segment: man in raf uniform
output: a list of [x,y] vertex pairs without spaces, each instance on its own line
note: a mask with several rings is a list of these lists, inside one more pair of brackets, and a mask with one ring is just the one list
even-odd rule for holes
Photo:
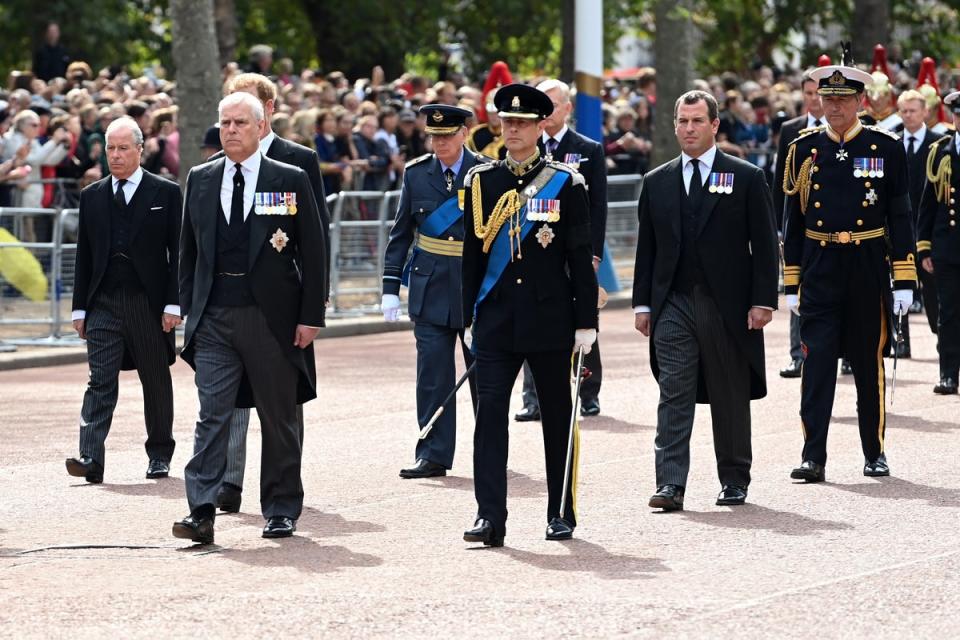
[[563,514],[561,508],[572,406],[570,387],[571,351],[583,347],[586,353],[596,339],[598,286],[592,263],[589,208],[583,177],[565,164],[546,161],[538,151],[539,123],[552,112],[553,104],[546,94],[526,85],[512,84],[499,89],[495,102],[502,121],[508,154],[505,160],[477,166],[467,175],[465,207],[468,217],[463,260],[463,309],[467,327],[472,326],[473,348],[477,361],[478,409],[474,443],[474,474],[478,514],[474,527],[464,533],[464,540],[502,547],[506,520],[509,396],[524,360],[531,365],[541,403],[548,496],[546,539],[554,540],[570,539],[575,526],[576,453]]
[[[424,426],[455,386],[455,351],[457,341],[461,342],[466,368],[472,364],[473,358],[463,341],[464,327],[460,285],[464,230],[462,205],[464,175],[483,158],[464,149],[465,120],[473,115],[467,109],[431,103],[420,108],[427,120],[426,133],[431,136],[434,153],[421,156],[407,163],[397,213],[385,254],[382,307],[387,322],[399,320],[401,282],[409,287],[408,310],[415,324],[414,332],[417,348],[417,398],[418,430]],[[425,438],[417,441],[415,467],[400,470],[401,478],[419,478],[445,475],[452,466],[456,439],[456,402],[452,401]],[[417,232],[416,246],[409,262],[406,256]],[[471,382],[471,391],[475,399],[475,387]]]
[[[835,369],[837,358],[844,354],[851,362],[857,390],[857,406],[866,477],[890,475],[884,451],[885,415],[885,384],[883,354],[887,339],[888,316],[905,314],[911,303],[917,279],[913,252],[914,238],[909,200],[905,149],[895,135],[877,127],[865,126],[856,118],[859,101],[872,76],[843,63],[814,70],[828,124],[798,137],[789,147],[783,186],[787,196],[784,279],[788,306],[800,315],[800,332],[806,358],[803,369],[800,413],[805,441],[801,465],[792,471],[791,478],[820,483],[825,479],[826,443],[836,384]],[[885,232],[889,234],[893,254],[888,254]],[[894,280],[892,300],[890,285],[891,264]]]
[[[920,202],[917,239],[917,250],[922,269],[935,278],[939,303],[938,329],[940,370],[940,381],[934,388],[935,393],[945,395],[957,394],[958,388],[958,371],[960,367],[960,282],[960,232],[957,225],[956,189],[960,184],[960,136],[955,133],[940,139],[930,146],[925,167],[926,182]],[[960,90],[947,95],[944,102],[952,112],[955,124],[960,123]]]

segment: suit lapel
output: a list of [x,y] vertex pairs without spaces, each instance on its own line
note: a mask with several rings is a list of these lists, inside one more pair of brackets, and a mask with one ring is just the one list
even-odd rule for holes
[[[664,181],[665,190],[658,198],[663,202],[673,202],[674,205],[663,209],[670,217],[670,223],[675,237],[678,242],[682,239],[682,200],[685,196],[681,159],[679,156],[670,162],[664,170],[668,177]],[[661,209],[658,206],[655,210]]]
[[215,261],[217,216],[222,214],[220,210],[220,189],[227,160],[223,157],[210,163],[208,167],[208,179],[199,181],[197,186],[198,190],[197,198],[199,203],[198,219],[199,240],[203,255],[205,255],[212,265]]
[[268,158],[292,165],[293,163],[288,160],[288,156],[293,156],[292,152],[280,137],[276,136],[265,154]]
[[[272,225],[272,216],[258,215],[254,211],[249,213],[250,221],[249,254],[248,268],[252,270]],[[270,160],[261,160],[261,164],[255,192],[281,192],[281,177],[275,172]]]
[[[709,174],[707,175],[702,195],[698,220],[697,237],[703,231],[709,218],[719,202],[722,195],[716,192],[712,193],[708,190],[709,180]],[[717,149],[713,165],[711,169],[711,173],[723,172],[729,168],[727,164],[725,155],[721,150]]]
[[447,191],[445,179],[438,159],[435,157],[429,161],[429,165],[427,171],[429,177],[427,182],[447,199],[452,193]]
[[130,205],[132,209],[131,229],[130,242],[132,244],[138,233],[148,213],[150,204],[152,203],[153,196],[159,186],[149,173],[144,172],[140,184],[135,193]]

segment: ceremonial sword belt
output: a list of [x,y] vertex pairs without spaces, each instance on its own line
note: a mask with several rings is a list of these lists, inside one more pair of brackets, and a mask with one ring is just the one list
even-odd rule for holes
[[444,256],[461,257],[463,253],[463,241],[457,240],[450,240],[419,235],[417,242],[417,248],[428,253]]
[[861,231],[819,232],[808,229],[805,230],[806,237],[819,242],[823,246],[829,243],[842,245],[851,244],[859,245],[862,241],[884,237],[885,228],[871,229],[873,230]]

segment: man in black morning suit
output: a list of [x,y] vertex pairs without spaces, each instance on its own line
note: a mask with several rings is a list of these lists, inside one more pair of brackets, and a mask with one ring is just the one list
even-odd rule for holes
[[75,329],[87,343],[90,376],[80,416],[80,457],[66,459],[67,473],[94,483],[102,482],[105,459],[105,446],[118,396],[118,376],[121,369],[136,369],[143,386],[145,420],[147,431],[146,449],[149,460],[146,478],[167,477],[175,444],[172,433],[173,395],[169,366],[175,361],[174,328],[181,323],[177,292],[177,273],[182,196],[178,185],[140,169],[143,136],[134,119],[121,118],[111,123],[106,132],[106,153],[111,176],[92,184],[81,192],[72,317]]
[[[327,259],[324,286],[324,300],[329,298],[329,283],[326,279],[330,266],[329,216],[318,157],[314,150],[277,136],[272,130],[270,124],[277,96],[277,86],[266,77],[257,73],[243,73],[232,78],[227,87],[227,94],[243,91],[257,97],[263,106],[265,119],[260,135],[260,150],[268,158],[303,169],[307,174],[321,220],[321,228]],[[228,466],[217,502],[220,509],[227,512],[238,512],[241,505],[246,458],[246,437],[249,424],[250,412],[249,408],[237,408],[231,421],[228,451]],[[302,406],[298,405],[298,419],[302,446],[304,427]],[[223,152],[211,156],[211,161],[223,157]]]
[[651,339],[651,365],[660,387],[655,452],[657,490],[648,505],[669,511],[682,510],[690,461],[689,448],[696,402],[710,403],[718,476],[722,486],[717,505],[739,505],[745,503],[752,461],[750,400],[766,396],[763,327],[768,323],[777,304],[778,260],[776,230],[771,198],[762,170],[718,150],[714,141],[719,124],[717,103],[710,93],[690,90],[675,103],[675,127],[682,155],[644,176],[638,204],[639,225],[633,297],[636,329]]
[[[952,395],[958,393],[958,373],[960,369],[960,227],[958,227],[956,197],[960,181],[960,138],[954,133],[940,139],[930,146],[924,169],[926,181],[920,202],[917,236],[917,251],[922,270],[921,274],[935,278],[939,302],[938,337],[940,381],[934,388],[935,394]],[[950,93],[943,102],[952,112],[955,124],[960,124],[960,91]]]
[[216,499],[227,465],[228,426],[235,407],[256,406],[262,427],[261,508],[267,521],[263,537],[290,537],[302,509],[301,444],[296,406],[317,396],[313,342],[324,316],[324,271],[326,263],[320,220],[305,171],[262,156],[257,138],[264,118],[262,104],[248,93],[240,92],[226,96],[219,105],[221,138],[226,158],[192,168],[187,181],[181,242],[180,299],[187,323],[182,357],[195,369],[200,408],[194,440],[194,453],[184,472],[190,515],[173,525],[173,536],[205,543],[212,542]]
[[474,440],[474,478],[478,512],[474,527],[464,533],[464,540],[502,547],[506,521],[509,402],[514,382],[525,360],[533,371],[541,406],[548,498],[546,540],[571,539],[576,522],[577,437],[574,432],[573,464],[563,512],[561,507],[572,406],[570,386],[571,352],[581,347],[588,352],[596,337],[598,283],[593,269],[588,204],[582,176],[565,164],[546,161],[537,149],[538,123],[554,109],[547,94],[525,85],[513,84],[500,88],[495,99],[509,155],[502,161],[478,165],[467,175],[464,212],[467,219],[463,260],[463,313],[467,326],[472,328],[479,402]]
[[[538,141],[538,148],[547,159],[568,164],[583,176],[589,201],[591,243],[593,251],[593,264],[596,272],[603,257],[607,212],[607,174],[603,147],[597,142],[569,128],[567,122],[572,110],[569,86],[555,78],[540,83],[537,88],[547,94],[554,106],[554,112],[544,120],[542,133]],[[580,392],[581,406],[580,413],[584,416],[594,416],[600,413],[599,395],[602,379],[602,366],[598,340],[585,358],[584,363],[593,375],[582,381]],[[523,408],[514,418],[519,421],[527,421],[539,419],[540,412],[533,377],[528,366],[524,366],[523,384]]]
[[[458,341],[461,345],[466,369],[472,365],[473,358],[463,340],[464,329],[461,292],[461,269],[464,231],[463,210],[463,186],[465,175],[484,158],[465,149],[465,120],[472,115],[470,111],[449,105],[431,104],[419,108],[427,123],[425,132],[430,135],[434,152],[412,160],[406,165],[396,216],[385,251],[382,306],[385,320],[391,322],[399,320],[401,283],[408,285],[408,311],[413,320],[417,352],[417,394],[418,434],[456,385],[455,353]],[[417,439],[414,467],[401,469],[400,476],[407,479],[442,476],[452,467],[455,451],[457,422],[455,401],[451,400],[426,437]],[[475,378],[471,377],[470,390],[476,405]],[[415,251],[408,261],[408,252],[417,234]]]

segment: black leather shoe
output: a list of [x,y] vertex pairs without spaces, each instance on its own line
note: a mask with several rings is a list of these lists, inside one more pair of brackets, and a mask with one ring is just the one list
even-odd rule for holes
[[666,511],[676,511],[683,510],[684,487],[669,484],[661,487],[658,490],[650,499],[648,504],[652,508],[660,508]]
[[228,513],[239,513],[242,500],[242,489],[239,488],[229,483],[223,483],[218,491],[217,500],[217,508]]
[[717,498],[716,505],[721,506],[736,506],[745,504],[747,493],[746,487],[731,485],[725,485]]
[[569,522],[562,518],[554,517],[550,521],[546,529],[545,535],[545,539],[555,541],[572,539],[574,528]]
[[905,341],[896,344],[896,354],[898,359],[911,359],[911,353],[910,344]]
[[471,542],[482,542],[485,546],[498,547],[502,547],[504,543],[504,535],[497,535],[491,522],[482,518],[478,518],[475,522],[473,528],[464,532],[463,537],[464,541]]
[[515,420],[519,422],[537,421],[541,421],[541,415],[538,407],[525,406],[523,409],[514,416]]
[[296,520],[285,516],[272,516],[267,521],[262,533],[262,538],[280,538],[291,537],[296,530]]
[[580,412],[581,416],[588,417],[595,416],[600,413],[600,406],[597,400],[591,400],[583,401],[581,405]]
[[193,515],[189,515],[181,521],[175,522],[172,528],[172,533],[175,538],[188,539],[201,544],[210,544],[214,542],[214,522],[212,518],[206,517],[196,517]]
[[890,470],[884,454],[881,454],[874,462],[866,461],[863,470],[863,475],[869,477],[881,477],[890,475]]
[[68,474],[75,477],[82,477],[89,483],[98,484],[103,482],[103,467],[88,456],[82,456],[79,458],[67,458],[65,463]]
[[146,479],[152,479],[165,478],[169,476],[170,467],[168,462],[156,459],[154,460],[150,460],[146,474]]
[[942,377],[939,383],[933,389],[934,393],[942,395],[952,395],[958,393],[958,386],[956,378]]
[[912,314],[916,314],[922,312],[923,308],[922,301],[919,299],[915,299],[909,308],[908,313]]
[[841,363],[841,375],[852,375],[853,373],[852,365],[850,363],[845,357]]
[[446,467],[423,459],[419,459],[415,467],[400,470],[399,476],[406,479],[436,477],[446,475]]
[[780,370],[779,375],[783,378],[801,378],[803,361],[802,359],[793,359],[789,365]]
[[796,479],[803,480],[809,483],[825,482],[825,468],[824,466],[809,460],[805,460],[798,468],[793,469],[790,475],[791,479]]

